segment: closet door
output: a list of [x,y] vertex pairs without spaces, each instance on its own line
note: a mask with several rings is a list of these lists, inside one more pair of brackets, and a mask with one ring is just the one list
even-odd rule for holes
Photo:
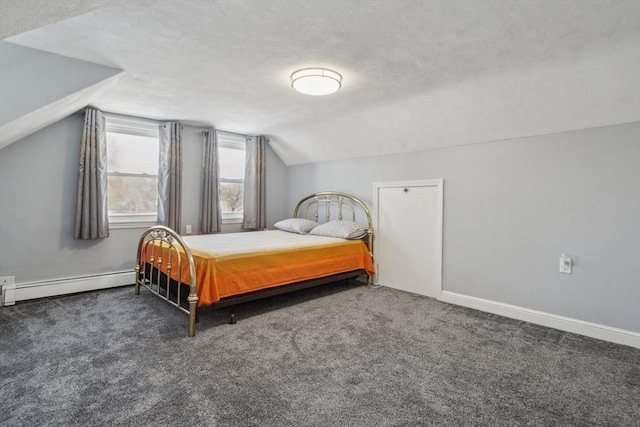
[[440,299],[442,282],[442,214],[443,180],[417,181],[374,184],[374,195],[377,224],[375,245],[376,259],[377,284]]

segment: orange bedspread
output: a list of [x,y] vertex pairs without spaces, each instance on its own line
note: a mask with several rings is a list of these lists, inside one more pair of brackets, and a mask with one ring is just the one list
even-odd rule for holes
[[[195,263],[198,301],[197,306],[209,305],[218,301],[222,298],[249,292],[360,269],[365,270],[369,275],[373,275],[373,266],[370,254],[364,242],[360,240],[348,240],[325,238],[319,244],[317,236],[312,244],[296,243],[295,247],[262,248],[254,243],[253,249],[246,249],[233,253],[226,252],[218,253],[209,245],[205,245],[205,249],[199,249],[195,242],[189,243]],[[298,238],[281,231],[266,231],[262,232],[238,233],[246,237],[250,234],[259,239],[259,233],[271,233],[263,235],[267,241],[278,233],[285,233],[287,238]],[[184,283],[189,283],[189,271],[187,262],[182,262],[180,280]],[[178,280],[177,262],[174,266],[171,275],[174,280]],[[167,260],[167,249],[163,248],[163,257]],[[160,268],[166,273],[165,264]],[[228,234],[222,239],[229,239]]]

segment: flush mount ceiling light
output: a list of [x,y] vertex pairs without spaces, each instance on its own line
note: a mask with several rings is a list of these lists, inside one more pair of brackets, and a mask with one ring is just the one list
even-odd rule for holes
[[338,72],[323,68],[306,68],[295,71],[291,76],[291,82],[292,88],[301,93],[309,95],[318,96],[330,94],[336,92],[341,86],[342,77]]

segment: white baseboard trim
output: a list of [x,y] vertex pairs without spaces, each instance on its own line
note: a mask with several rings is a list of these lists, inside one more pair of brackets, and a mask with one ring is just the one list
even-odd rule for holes
[[135,272],[132,270],[123,271],[86,276],[74,277],[44,281],[16,283],[12,293],[13,300],[5,300],[4,305],[12,305],[17,301],[61,295],[73,293],[97,290],[134,284],[135,280]]
[[507,304],[442,290],[441,301],[503,316],[565,331],[619,344],[640,348],[640,333],[584,321]]

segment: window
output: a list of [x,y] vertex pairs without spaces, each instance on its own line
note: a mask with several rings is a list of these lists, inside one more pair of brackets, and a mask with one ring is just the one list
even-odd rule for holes
[[106,119],[108,193],[108,208],[110,225],[114,228],[132,226],[146,226],[155,224],[157,220],[159,133],[158,123],[149,120],[109,115]]
[[244,176],[245,168],[246,135],[217,131],[220,174],[220,198],[223,223],[237,223],[242,221],[243,209]]

